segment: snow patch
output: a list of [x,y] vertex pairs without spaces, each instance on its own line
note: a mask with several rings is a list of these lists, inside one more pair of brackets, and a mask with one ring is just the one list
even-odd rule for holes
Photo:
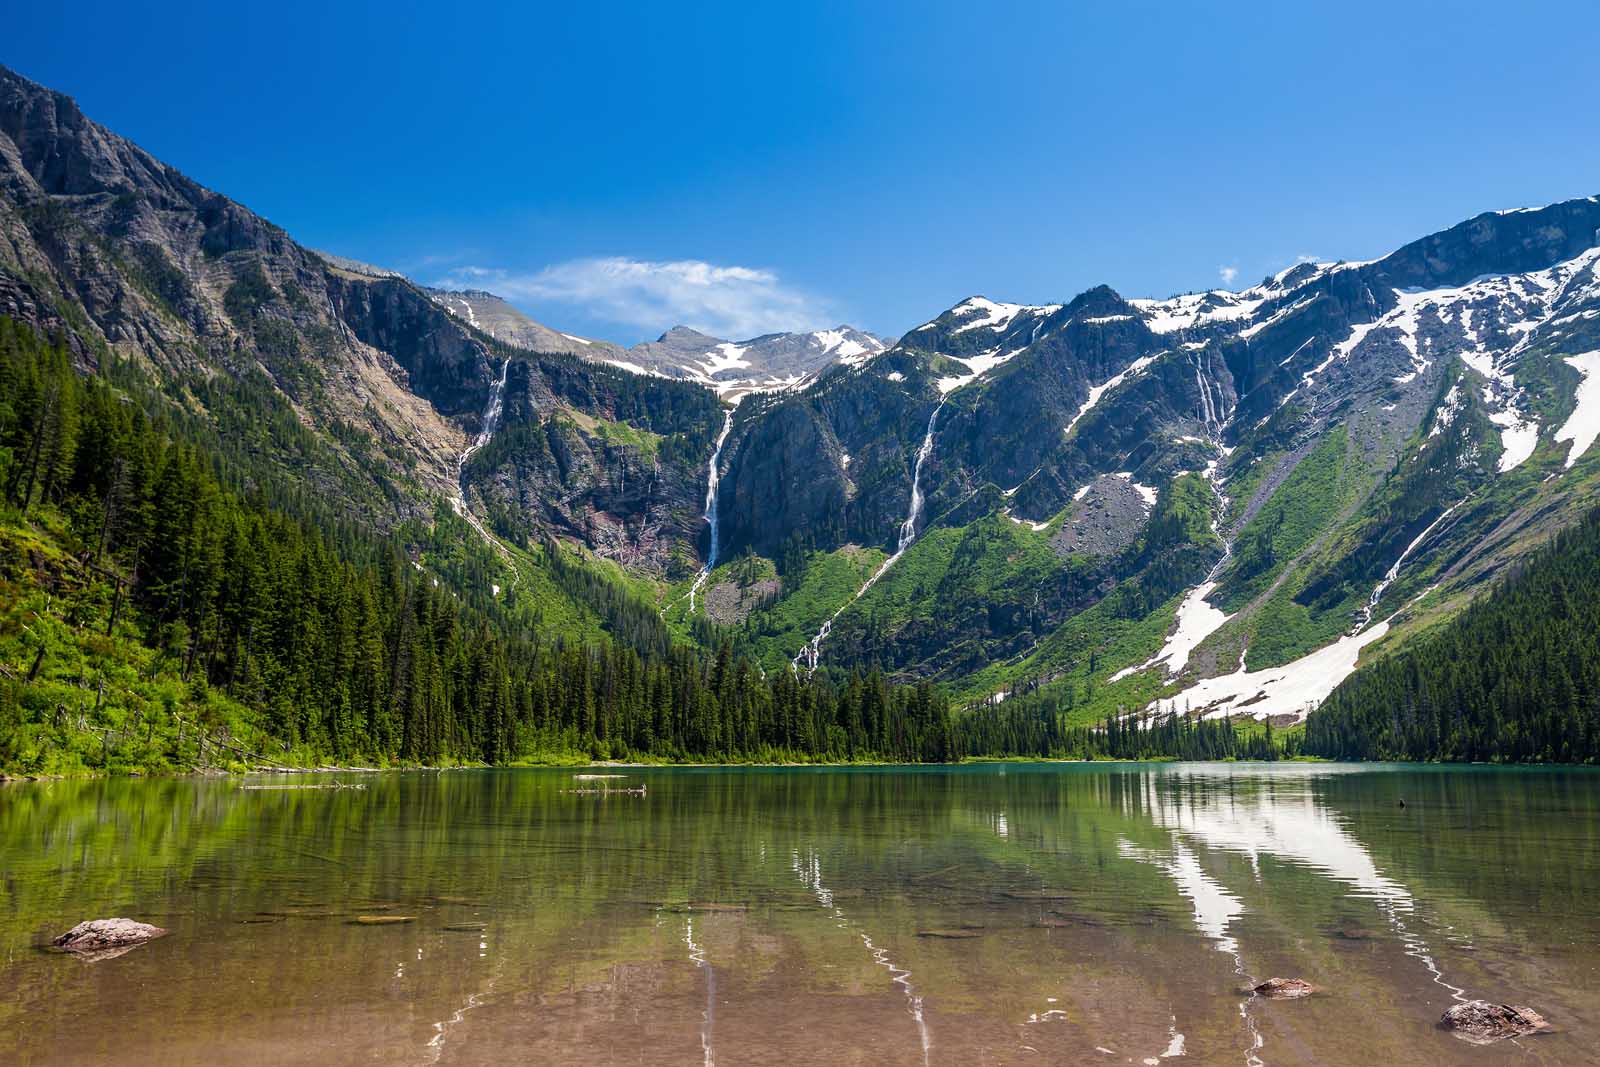
[[1358,634],[1348,635],[1291,663],[1249,673],[1242,665],[1232,674],[1205,679],[1169,698],[1152,702],[1148,710],[1156,713],[1163,704],[1181,711],[1188,708],[1200,711],[1206,719],[1246,713],[1257,719],[1287,714],[1303,721],[1310,709],[1321,703],[1354,670],[1361,650],[1389,632],[1388,619]]
[[1490,421],[1500,427],[1503,451],[1497,464],[1499,472],[1504,473],[1514,469],[1530,457],[1537,446],[1540,428],[1536,420],[1523,421],[1517,409],[1513,406],[1504,411],[1489,415]]
[[1132,472],[1117,472],[1112,476],[1128,482],[1131,487],[1143,498],[1147,507],[1153,508],[1158,496],[1158,492],[1155,488],[1141,484],[1135,481]]
[[1049,525],[1050,520],[1035,522],[1013,515],[1008,507],[1001,512],[1015,524],[1028,527],[1035,532],[1043,532]]
[[952,333],[960,333],[982,327],[987,327],[998,330],[1004,328],[1017,314],[1025,309],[1023,305],[995,302],[983,297],[973,297],[952,309],[951,313],[958,317],[969,315],[979,316],[957,327]]
[[1167,677],[1176,677],[1184,670],[1193,651],[1208,637],[1232,617],[1208,603],[1207,598],[1217,587],[1217,581],[1207,581],[1187,594],[1177,610],[1174,630],[1159,651],[1145,663],[1116,672],[1108,681],[1114,682],[1159,664],[1165,664]]
[[1100,385],[1091,387],[1087,398],[1064,429],[1064,433],[1069,435],[1084,415],[1094,408],[1102,397],[1119,386],[1130,377],[1139,374],[1159,357],[1160,353],[1156,355],[1140,357],[1119,373]]
[[1579,372],[1584,378],[1575,391],[1575,409],[1555,435],[1555,441],[1572,441],[1572,447],[1565,462],[1565,467],[1570,469],[1600,435],[1600,350],[1564,358],[1564,362]]
[[702,361],[700,365],[706,375],[713,376],[724,371],[735,369],[749,369],[753,365],[743,357],[748,348],[729,342],[723,342],[705,354],[709,359]]
[[1436,414],[1434,424],[1429,433],[1430,438],[1440,435],[1447,428],[1451,426],[1460,412],[1462,405],[1462,397],[1459,381],[1452,385]]

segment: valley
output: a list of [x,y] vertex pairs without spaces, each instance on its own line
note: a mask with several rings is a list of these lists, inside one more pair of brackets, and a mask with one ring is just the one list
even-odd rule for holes
[[[430,288],[393,271],[301,246],[282,230],[88,120],[70,99],[0,70],[0,313],[18,329],[17,352],[58,344],[75,373],[99,379],[208,460],[220,490],[325,530],[361,529],[362,549],[335,533],[336,553],[369,561],[380,548],[510,642],[606,641],[654,657],[690,656],[734,664],[771,687],[883,685],[955,714],[1046,722],[1045,737],[1141,717],[1236,718],[1294,733],[1348,676],[1419,646],[1595,507],[1600,400],[1591,394],[1600,342],[1600,198],[1480,215],[1369,262],[1302,262],[1245,289],[1130,299],[1102,285],[1057,304],[1020,305],[974,295],[891,341],[847,326],[728,342],[682,325],[630,348],[545,326],[488,291]],[[62,481],[20,491],[17,475],[53,433],[51,392],[8,424],[15,544],[26,542],[32,502],[61,515],[51,538],[70,557],[94,508],[114,549],[117,453],[61,455]],[[191,644],[230,657],[214,621],[194,616]],[[593,725],[579,724],[560,751],[611,751]],[[10,573],[25,586],[50,572],[13,555]],[[115,580],[138,570],[130,543]],[[175,621],[146,619],[146,640]]]

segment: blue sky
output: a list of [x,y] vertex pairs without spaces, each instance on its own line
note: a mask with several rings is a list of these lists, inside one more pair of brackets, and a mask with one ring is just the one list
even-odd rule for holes
[[1428,5],[1387,2],[1319,5],[852,3],[804,5],[533,4],[481,10],[446,6],[27,4],[8,14],[0,62],[77,98],[89,115],[270,218],[307,244],[404,270],[425,282],[478,280],[555,327],[632,343],[681,321],[727,336],[846,322],[896,335],[973,292],[1020,302],[1057,302],[1101,281],[1134,296],[1249,283],[1302,257],[1363,259],[1482,211],[1600,193],[1600,114],[1594,107],[1600,7],[1589,3]]

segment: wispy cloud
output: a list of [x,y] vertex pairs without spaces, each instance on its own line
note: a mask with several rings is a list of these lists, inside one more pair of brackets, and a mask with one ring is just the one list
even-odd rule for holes
[[1218,269],[1220,277],[1224,285],[1231,286],[1236,280],[1239,274],[1239,269],[1235,266],[1220,266]]
[[741,266],[725,266],[692,260],[657,262],[618,257],[575,259],[526,274],[474,266],[458,268],[439,280],[441,287],[483,287],[514,301],[537,306],[555,304],[582,311],[586,315],[657,332],[680,323],[723,338],[742,339],[770,332],[809,329],[831,324],[827,303],[786,283],[773,271]]

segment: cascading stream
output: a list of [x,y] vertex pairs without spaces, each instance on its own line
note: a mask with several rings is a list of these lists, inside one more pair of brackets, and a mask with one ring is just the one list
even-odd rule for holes
[[706,561],[689,590],[689,614],[694,612],[696,595],[709,577],[716,565],[720,550],[720,529],[718,503],[720,480],[720,458],[733,424],[733,409],[725,412],[723,425],[715,441],[714,449],[708,463],[708,483],[703,514],[709,526],[709,547]]
[[1375,587],[1370,595],[1368,603],[1363,607],[1360,622],[1351,630],[1352,634],[1360,633],[1370,623],[1377,606],[1388,588],[1396,581],[1405,562],[1420,545],[1453,513],[1465,503],[1464,499],[1445,510],[1416,537],[1408,544]]
[[815,671],[820,660],[820,647],[830,634],[833,622],[852,604],[874,586],[916,540],[917,528],[925,503],[920,484],[923,468],[934,447],[937,422],[946,401],[941,400],[931,414],[924,439],[918,449],[913,467],[910,504],[907,517],[901,525],[896,551],[885,560],[845,604],[840,606],[823,624],[817,633],[792,660],[791,667],[797,673],[803,663],[809,673]]

